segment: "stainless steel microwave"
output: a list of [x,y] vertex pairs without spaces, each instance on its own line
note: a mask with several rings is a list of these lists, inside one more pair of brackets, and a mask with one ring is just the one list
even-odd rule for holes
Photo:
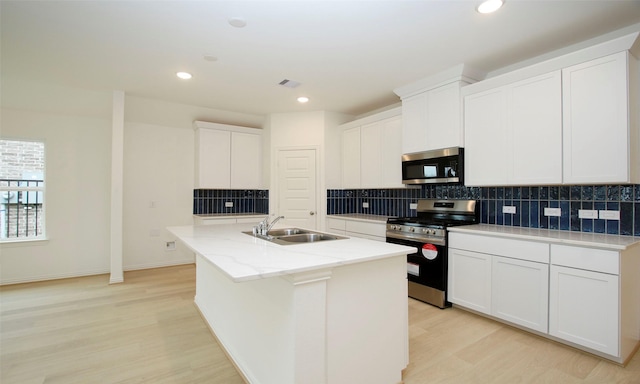
[[402,179],[403,184],[418,184],[439,183],[462,184],[463,180],[464,152],[463,148],[456,147],[428,151],[405,154],[402,157]]

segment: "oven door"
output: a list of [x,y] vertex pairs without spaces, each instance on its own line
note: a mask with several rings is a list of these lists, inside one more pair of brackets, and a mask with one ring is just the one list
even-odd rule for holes
[[385,242],[409,246],[415,248],[415,252],[407,255],[407,272],[409,288],[409,296],[416,299],[423,301],[441,308],[449,307],[452,305],[447,300],[446,292],[447,282],[447,247],[443,244],[436,244],[412,240],[402,239],[387,237]]

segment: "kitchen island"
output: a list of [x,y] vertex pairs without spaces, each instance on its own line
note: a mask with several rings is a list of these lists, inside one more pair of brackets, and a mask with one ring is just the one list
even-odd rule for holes
[[350,238],[292,245],[280,245],[242,233],[251,229],[250,223],[219,226],[185,226],[167,228],[196,254],[196,293],[195,302],[203,317],[242,375],[251,383],[369,383],[392,384],[401,382],[403,369],[408,365],[408,308],[406,272],[406,256],[413,248],[357,238]]

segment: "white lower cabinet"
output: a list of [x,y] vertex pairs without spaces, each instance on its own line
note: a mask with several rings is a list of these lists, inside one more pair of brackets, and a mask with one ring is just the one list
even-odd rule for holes
[[491,310],[491,271],[492,265],[491,258],[493,256],[481,253],[449,248],[448,275],[448,301],[482,313],[490,314]]
[[385,242],[386,240],[386,222],[367,221],[337,218],[328,217],[327,220],[327,231],[331,233],[352,237],[356,237]]
[[619,356],[620,312],[619,301],[620,296],[619,261],[618,252],[566,246],[552,245],[552,263],[550,273],[550,325],[549,334],[567,341],[615,356]]
[[607,249],[594,248],[596,244],[590,242],[588,246],[560,244],[557,239],[541,237],[536,241],[532,241],[481,234],[460,233],[454,230],[449,234],[448,299],[454,304],[527,329],[620,363],[625,363],[640,345],[640,244]]
[[619,281],[618,276],[573,268],[551,265],[551,285],[549,331],[550,335],[615,356],[618,356],[618,343],[619,321],[618,312]]
[[491,288],[492,306],[491,311],[492,315],[510,322],[544,333],[548,332],[548,303],[549,281],[549,265],[547,264],[497,256],[493,256],[492,269],[492,281]]
[[549,247],[545,244],[532,242],[464,234],[451,233],[449,237],[449,256],[448,297],[451,302],[469,309],[496,317],[527,328],[546,333],[548,325],[548,273]]

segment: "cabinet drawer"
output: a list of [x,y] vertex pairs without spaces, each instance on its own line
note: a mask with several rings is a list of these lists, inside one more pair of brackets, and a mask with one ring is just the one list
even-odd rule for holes
[[569,246],[551,244],[551,264],[599,272],[607,273],[615,275],[619,275],[619,253],[615,251]]
[[357,221],[346,220],[346,232],[352,232],[359,233],[368,235],[380,237],[386,237],[386,223],[372,223]]
[[489,254],[542,263],[549,263],[549,245],[544,243],[484,236],[456,233],[454,232],[449,234],[449,247],[459,249]]
[[346,224],[345,220],[339,219],[327,218],[327,228],[333,230],[344,232],[346,228]]

